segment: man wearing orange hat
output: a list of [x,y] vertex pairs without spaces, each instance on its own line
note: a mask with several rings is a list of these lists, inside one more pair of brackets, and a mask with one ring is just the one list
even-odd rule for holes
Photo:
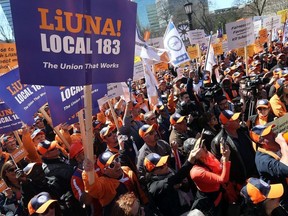
[[146,172],[143,166],[144,157],[150,153],[156,153],[162,156],[167,155],[171,155],[171,148],[169,144],[165,141],[164,140],[160,140],[158,134],[156,133],[155,126],[146,124],[139,129],[139,135],[141,136],[145,143],[144,144],[139,151],[139,154],[137,158],[137,168],[139,172],[140,176],[140,181],[142,176],[143,178]]
[[127,192],[134,191],[138,196],[142,204],[148,204],[148,199],[145,194],[140,185],[136,174],[127,166],[121,166],[119,155],[118,153],[114,154],[108,151],[100,154],[97,160],[97,165],[101,170],[102,176],[98,176],[96,172],[94,172],[95,180],[91,185],[88,179],[87,171],[94,171],[94,163],[86,158],[84,161],[84,171],[82,175],[86,191],[94,198],[99,199],[101,204],[104,209],[104,215],[109,215],[110,212],[117,197]]
[[274,120],[275,116],[271,110],[271,106],[268,100],[266,99],[259,99],[257,102],[256,106],[257,114],[255,115],[250,116],[247,121],[246,124],[248,128],[249,129],[250,129],[256,125],[265,125],[269,122],[275,121]]
[[211,153],[215,155],[218,160],[220,160],[222,155],[220,149],[221,138],[228,145],[231,151],[230,157],[231,163],[230,177],[230,181],[234,186],[232,191],[235,196],[230,202],[238,202],[240,198],[240,190],[245,183],[246,179],[249,177],[258,175],[256,167],[254,160],[255,156],[255,152],[252,146],[252,142],[251,141],[248,133],[245,129],[240,127],[239,119],[240,113],[235,113],[229,110],[225,110],[221,112],[219,118],[221,125],[222,123],[223,130],[218,133],[211,143]]
[[76,161],[77,165],[77,167],[73,174],[71,178],[71,186],[74,196],[81,204],[85,204],[85,208],[88,214],[89,211],[89,215],[97,216],[101,216],[102,214],[102,207],[98,199],[93,198],[93,197],[86,192],[85,193],[84,183],[82,177],[83,167],[84,155],[84,151],[82,143],[78,142],[76,142],[71,145],[69,155],[70,161]]
[[279,183],[283,184],[284,188],[284,194],[280,200],[281,206],[285,209],[287,214],[288,208],[288,189],[286,179],[288,176],[288,148],[286,140],[283,137],[281,133],[276,136],[272,129],[276,125],[272,125],[268,126],[258,125],[254,127],[250,130],[250,136],[252,140],[256,143],[256,153],[255,160],[257,169],[260,175],[260,178],[267,182],[274,184]]

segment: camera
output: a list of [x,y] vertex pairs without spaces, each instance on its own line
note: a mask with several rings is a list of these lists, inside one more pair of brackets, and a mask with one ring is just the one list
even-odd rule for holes
[[263,78],[264,74],[265,73],[261,73],[261,74],[250,76],[244,76],[243,79],[245,79],[245,87],[247,90],[258,87],[258,85],[266,84],[269,83],[269,78]]
[[202,87],[204,90],[202,94],[202,98],[203,98],[210,101],[211,99],[216,98],[219,96],[223,95],[223,92],[220,85],[218,84],[215,85],[211,87]]

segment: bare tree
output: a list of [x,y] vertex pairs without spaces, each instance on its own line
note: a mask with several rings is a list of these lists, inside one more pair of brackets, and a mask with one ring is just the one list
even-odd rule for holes
[[5,42],[9,43],[14,42],[13,36],[11,35],[12,33],[12,31],[10,35],[9,32],[3,27],[5,26],[0,25],[0,39]]

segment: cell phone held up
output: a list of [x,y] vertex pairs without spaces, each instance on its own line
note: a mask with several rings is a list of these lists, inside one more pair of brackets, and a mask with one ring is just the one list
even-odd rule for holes
[[222,155],[225,148],[225,141],[224,137],[221,137],[220,140],[220,152]]

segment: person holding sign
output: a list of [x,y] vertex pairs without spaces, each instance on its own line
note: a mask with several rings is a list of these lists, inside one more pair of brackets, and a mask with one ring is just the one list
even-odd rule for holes
[[115,202],[116,198],[125,193],[130,191],[134,191],[137,195],[142,204],[148,204],[148,199],[141,187],[138,180],[137,176],[129,167],[121,165],[118,153],[114,154],[108,151],[100,154],[97,160],[97,164],[101,171],[101,177],[94,171],[95,179],[93,184],[89,184],[87,172],[94,170],[94,163],[88,159],[85,159],[83,166],[85,171],[81,174],[84,182],[85,187],[85,191],[89,193],[93,198],[99,199],[100,202],[104,209],[104,215],[110,215],[111,208]]

